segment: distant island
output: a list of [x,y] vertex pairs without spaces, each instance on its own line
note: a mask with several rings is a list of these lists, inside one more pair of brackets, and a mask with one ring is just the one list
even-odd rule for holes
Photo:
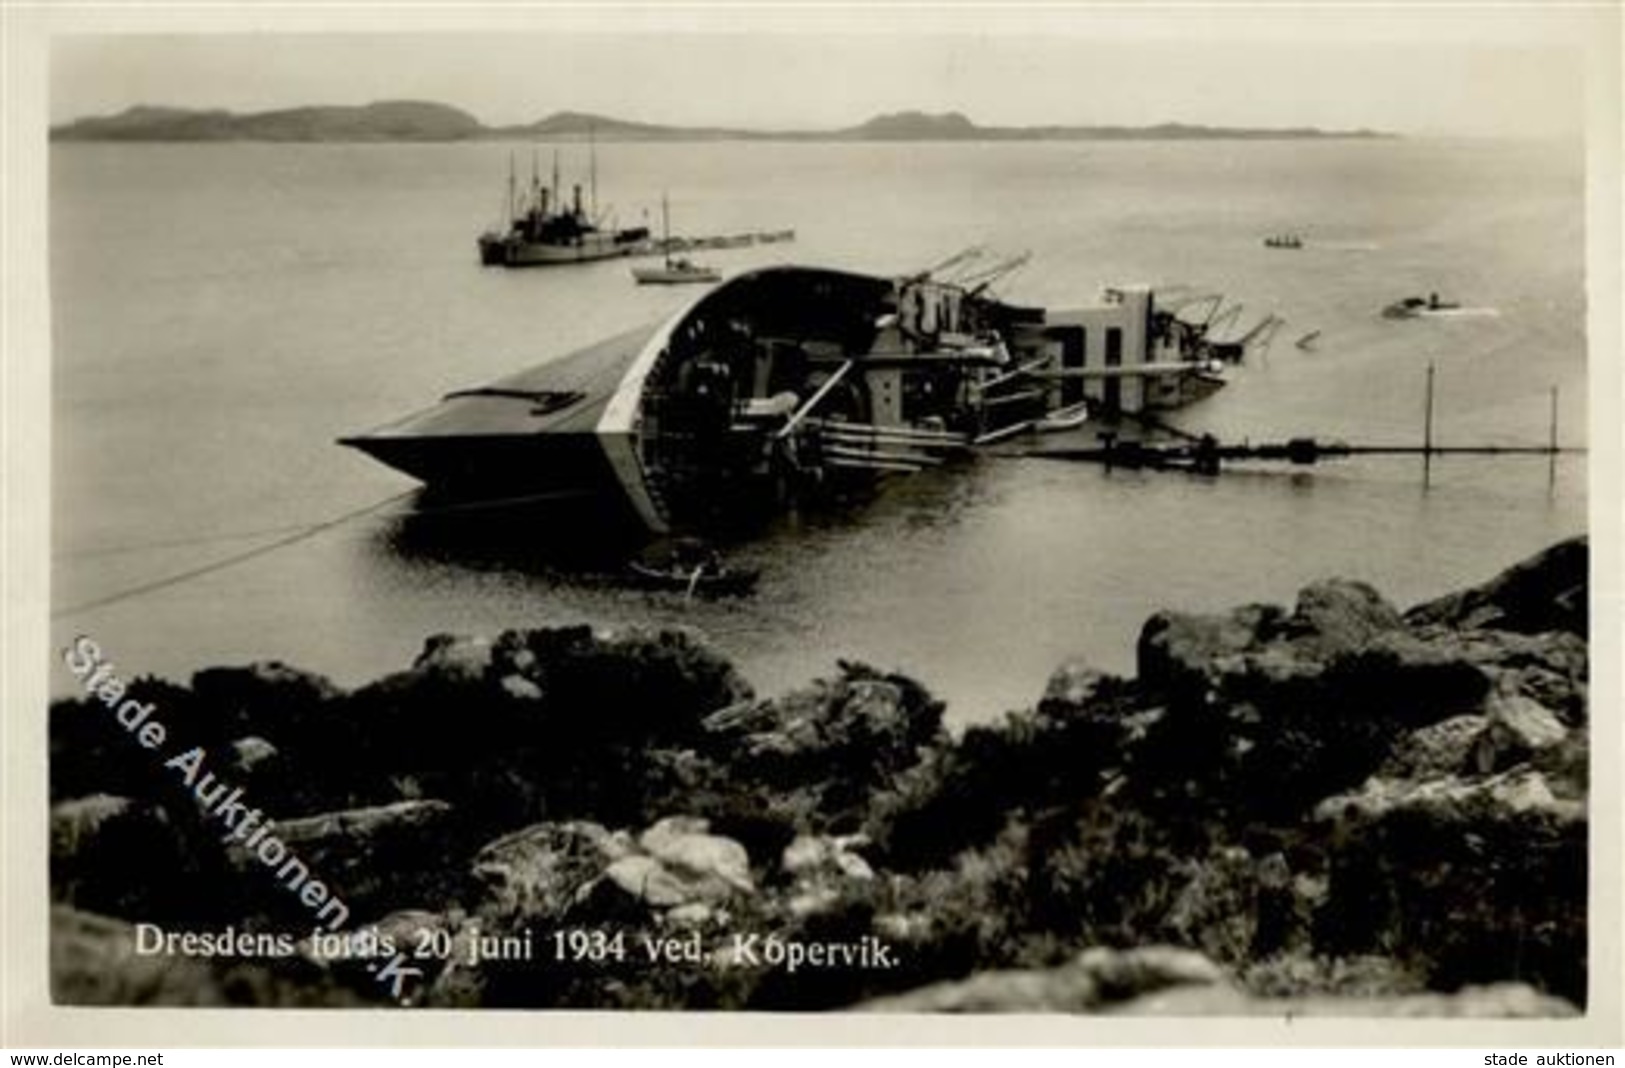
[[52,141],[214,142],[223,141],[302,142],[443,142],[515,140],[576,141],[593,137],[606,141],[685,142],[736,140],[827,142],[1151,140],[1276,140],[1395,137],[1372,130],[1331,131],[1308,127],[1280,128],[1223,127],[1169,123],[1140,127],[1104,125],[980,126],[959,112],[932,114],[913,110],[880,115],[856,126],[824,131],[778,131],[648,124],[574,111],[559,111],[530,124],[491,127],[458,108],[433,102],[398,100],[355,106],[312,106],[242,114],[227,111],[135,106],[111,116],[85,118],[51,128]]

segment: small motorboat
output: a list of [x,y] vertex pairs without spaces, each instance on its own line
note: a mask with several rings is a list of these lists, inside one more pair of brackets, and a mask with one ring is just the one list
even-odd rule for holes
[[669,258],[659,267],[634,267],[631,272],[638,284],[714,283],[720,281],[721,275],[717,269],[696,263],[685,258]]
[[1285,234],[1271,235],[1264,238],[1263,243],[1266,247],[1274,249],[1300,249],[1304,246],[1302,236],[1294,233]]
[[672,240],[669,230],[669,211],[667,201],[663,195],[662,202],[662,232],[661,246],[664,251],[664,263],[658,267],[633,267],[632,274],[637,284],[663,284],[712,283],[720,281],[721,275],[716,269],[696,263],[686,258],[672,256]]

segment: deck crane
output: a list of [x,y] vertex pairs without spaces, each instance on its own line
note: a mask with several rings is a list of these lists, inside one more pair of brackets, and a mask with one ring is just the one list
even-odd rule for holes
[[1031,252],[1024,252],[1016,256],[971,274],[958,280],[958,284],[966,288],[968,296],[974,297],[979,295],[995,283],[1022,267],[1031,259]]
[[977,245],[966,248],[922,270],[906,276],[901,280],[905,283],[916,283],[926,281],[936,274],[977,258],[982,255],[985,250],[984,246]]
[[1218,333],[1221,328],[1232,325],[1244,309],[1244,305],[1239,302],[1226,309],[1221,314],[1215,314],[1202,324],[1208,336]]

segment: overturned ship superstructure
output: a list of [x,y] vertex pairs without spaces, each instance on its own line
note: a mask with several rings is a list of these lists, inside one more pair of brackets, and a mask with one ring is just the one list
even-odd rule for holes
[[485,386],[454,392],[423,412],[342,441],[424,482],[435,494],[480,500],[557,499],[591,503],[595,515],[618,515],[654,533],[696,527],[751,505],[781,503],[800,491],[923,468],[1040,425],[1073,425],[1090,414],[1141,412],[1185,404],[1223,384],[1201,327],[1159,308],[1147,287],[1110,289],[1095,306],[1058,312],[1006,303],[978,287],[939,280],[926,273],[898,279],[815,267],[783,266],[747,272],[704,294],[663,323],[647,326]]

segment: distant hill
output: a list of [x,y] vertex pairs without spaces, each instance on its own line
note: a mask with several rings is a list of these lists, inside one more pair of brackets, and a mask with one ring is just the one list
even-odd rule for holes
[[438,142],[475,139],[486,134],[481,123],[466,112],[439,103],[412,101],[383,101],[360,106],[314,106],[239,115],[220,110],[202,111],[169,108],[133,107],[112,117],[81,120],[52,130],[53,140],[202,141],[244,140],[297,142],[358,141]]
[[930,114],[917,111],[906,111],[877,116],[858,126],[840,132],[841,139],[890,141],[913,140],[957,140],[976,139],[983,131],[961,113]]
[[772,138],[775,134],[724,128],[666,126],[628,121],[605,116],[573,111],[560,111],[531,124],[496,128],[487,131],[489,136],[547,140],[585,140],[592,137],[607,141],[679,141]]
[[984,128],[959,112],[935,114],[911,110],[880,115],[854,127],[824,131],[778,131],[648,124],[574,111],[558,111],[529,124],[489,128],[464,111],[439,103],[401,100],[354,106],[314,106],[246,114],[137,105],[112,116],[81,119],[52,129],[52,140],[75,141],[437,142],[479,140],[573,141],[578,140],[679,142],[729,140],[825,141],[1131,140],[1371,138],[1393,136],[1367,130],[1325,131],[1313,128],[1280,129],[1217,127],[1171,123],[1144,127],[1058,125]]

